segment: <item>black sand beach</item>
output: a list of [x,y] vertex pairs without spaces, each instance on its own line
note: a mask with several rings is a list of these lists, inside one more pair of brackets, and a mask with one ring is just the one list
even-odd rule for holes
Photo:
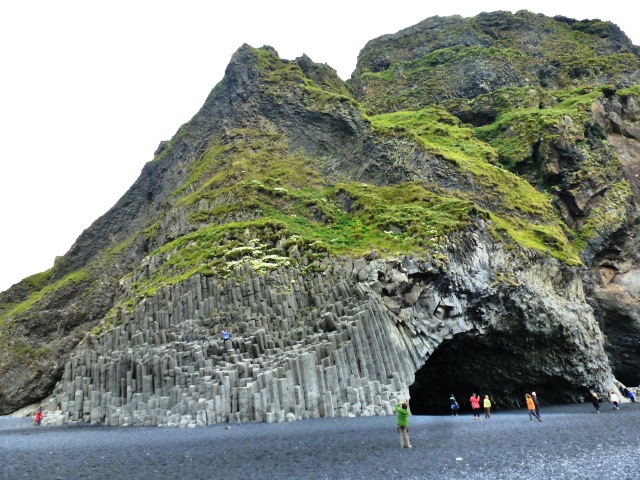
[[5,479],[256,479],[531,479],[590,479],[597,478],[637,479],[640,473],[640,404],[625,404],[617,413],[605,402],[601,414],[595,414],[591,404],[542,407],[542,423],[529,421],[526,411],[495,412],[491,420],[472,420],[470,413],[455,417],[413,416],[410,431],[414,449],[401,449],[393,417],[365,417],[346,419],[321,419],[282,424],[234,424],[192,429],[77,426],[59,427],[33,427],[31,419],[0,417],[0,478]]

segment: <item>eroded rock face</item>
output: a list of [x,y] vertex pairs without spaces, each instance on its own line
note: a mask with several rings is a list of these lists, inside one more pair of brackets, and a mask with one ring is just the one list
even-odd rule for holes
[[606,349],[616,376],[623,384],[635,385],[640,383],[640,373],[637,360],[640,353],[640,272],[638,253],[639,246],[637,233],[638,223],[628,227],[633,233],[627,236],[622,236],[617,240],[624,239],[622,246],[618,246],[615,241],[594,260],[591,276],[589,301],[593,306],[597,318],[606,337]]
[[638,254],[640,250],[640,221],[638,207],[640,200],[640,131],[637,124],[640,119],[640,108],[635,97],[623,95],[611,95],[608,99],[602,100],[595,105],[596,119],[601,128],[607,132],[607,138],[621,162],[625,177],[629,183],[634,200],[628,220],[595,257],[590,272],[589,293],[589,302],[593,305],[596,316],[606,337],[606,348],[616,377],[623,383],[629,385],[640,385],[640,373],[637,360],[640,356],[640,258]]
[[[395,400],[411,395],[414,412],[436,412],[452,392],[463,396],[472,391],[489,392],[497,405],[518,406],[525,391],[536,390],[547,402],[582,401],[590,389],[608,390],[613,380],[603,345],[603,337],[584,296],[579,274],[555,261],[533,258],[525,262],[503,250],[479,224],[475,232],[457,242],[448,264],[437,267],[432,260],[414,258],[327,262],[323,274],[309,276],[292,269],[259,276],[248,268],[227,282],[196,276],[182,284],[164,289],[121,318],[112,332],[88,339],[67,365],[49,408],[62,410],[60,421],[82,420],[117,425],[200,425],[234,421],[283,421],[323,416],[349,416],[391,414]],[[233,340],[226,343],[219,337],[223,327],[232,330]]]
[[[452,17],[431,17],[409,28],[371,40],[360,52],[357,66],[350,83],[357,97],[366,102],[377,112],[422,108],[426,105],[458,98],[470,99],[506,87],[541,87],[549,90],[570,88],[574,86],[613,84],[624,88],[638,83],[638,50],[616,25],[599,21],[579,21],[563,17],[546,17],[525,11],[513,13],[507,12],[485,12],[473,18]],[[605,57],[622,68],[598,67],[589,59]],[[571,44],[579,36],[583,50],[572,50]],[[559,61],[560,50],[565,57],[571,56],[572,61]]]

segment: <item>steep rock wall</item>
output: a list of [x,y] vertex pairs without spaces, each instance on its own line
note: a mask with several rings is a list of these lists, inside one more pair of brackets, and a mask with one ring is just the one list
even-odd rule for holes
[[640,355],[640,261],[638,254],[640,247],[640,222],[638,206],[640,202],[640,108],[636,96],[624,95],[614,95],[597,103],[594,109],[596,122],[607,135],[607,139],[620,159],[625,176],[629,183],[633,197],[628,220],[623,225],[600,250],[593,260],[589,284],[590,302],[606,336],[606,349],[616,376],[623,384],[632,385],[640,384],[640,375],[637,359]]
[[[67,365],[48,408],[61,411],[48,419],[51,423],[82,420],[117,425],[203,425],[223,422],[280,421],[317,417],[391,414],[394,400],[407,397],[411,389],[414,411],[434,411],[436,403],[445,402],[449,391],[489,390],[498,405],[517,405],[523,391],[534,388],[548,401],[582,401],[589,389],[604,390],[613,382],[603,347],[603,337],[585,300],[579,275],[550,260],[531,258],[527,264],[518,263],[511,253],[503,251],[479,225],[476,232],[461,240],[446,267],[437,267],[433,260],[412,258],[327,261],[323,273],[311,275],[289,268],[261,276],[247,267],[228,280],[195,276],[181,284],[165,288],[139,305],[131,314],[122,313],[113,331],[86,340]],[[233,339],[225,344],[219,335],[222,328],[231,328]]]

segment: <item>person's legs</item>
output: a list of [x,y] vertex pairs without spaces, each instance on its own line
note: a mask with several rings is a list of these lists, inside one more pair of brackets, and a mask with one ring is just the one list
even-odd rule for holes
[[400,426],[399,428],[400,434],[401,444],[401,448],[407,447],[408,448],[412,448],[412,446],[410,440],[408,431],[408,427],[404,427]]
[[406,427],[405,433],[406,439],[406,443],[408,447],[408,448],[412,448],[412,445],[410,440],[409,431],[408,427]]

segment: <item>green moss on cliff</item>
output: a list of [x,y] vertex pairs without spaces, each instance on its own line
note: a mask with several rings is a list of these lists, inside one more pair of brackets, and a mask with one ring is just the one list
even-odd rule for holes
[[615,232],[626,224],[629,214],[629,209],[633,208],[633,194],[628,181],[623,180],[611,186],[611,187],[598,206],[591,211],[585,222],[573,242],[576,249],[580,251],[592,240],[599,237],[603,238]]
[[[358,100],[366,104],[374,113],[423,108],[427,105],[459,98],[471,99],[504,87],[523,87],[559,89],[610,84],[626,84],[640,66],[637,50],[625,36],[612,24],[605,22],[597,28],[588,28],[581,22],[551,18],[525,11],[520,11],[514,14],[507,12],[486,13],[473,18],[447,17],[432,18],[394,35],[386,35],[368,43],[359,56],[355,74],[349,82]],[[610,32],[602,37],[603,31]]]
[[598,91],[582,90],[559,92],[555,96],[561,100],[556,105],[543,108],[521,108],[502,112],[494,123],[475,129],[478,137],[495,147],[498,154],[499,161],[510,170],[515,170],[520,163],[531,161],[535,147],[544,147],[558,142],[563,136],[579,140],[584,136],[585,124],[591,119],[591,105],[601,93]]
[[[131,291],[143,296],[152,295],[160,286],[179,282],[195,274],[228,276],[244,264],[250,264],[254,270],[261,271],[296,265],[303,268],[316,268],[325,255],[360,257],[373,249],[391,255],[411,254],[439,256],[448,236],[467,227],[474,216],[485,215],[479,201],[488,201],[477,192],[433,192],[420,183],[407,183],[382,187],[359,183],[328,184],[319,172],[318,160],[301,155],[292,155],[283,136],[274,133],[238,129],[216,140],[191,168],[191,175],[186,185],[174,193],[176,208],[191,210],[189,221],[198,226],[197,230],[167,243],[151,254],[158,266],[150,275],[135,276]],[[419,112],[402,112],[371,118],[376,134],[410,138],[431,153],[447,159],[464,175],[474,177],[478,190],[485,189],[498,206],[493,215],[498,228],[519,245],[544,251],[571,263],[579,263],[560,227],[548,224],[557,218],[548,198],[514,175],[493,164],[497,155],[493,148],[476,137],[473,130],[440,108],[433,107]],[[157,225],[149,234],[157,235]]]
[[[11,309],[4,313],[0,317],[0,324],[9,317],[14,317],[23,314],[35,306],[44,299],[53,295],[58,291],[71,283],[77,283],[83,281],[87,275],[86,270],[82,269],[71,273],[63,278],[45,286],[35,291],[24,301],[16,305]],[[39,284],[42,280],[42,277],[48,277],[51,272],[45,272],[38,275],[40,277]]]
[[[470,200],[434,194],[418,183],[381,187],[358,183],[327,184],[319,172],[319,161],[302,155],[291,155],[283,135],[239,129],[216,139],[192,167],[189,181],[174,194],[174,208],[187,211],[189,220],[197,229],[162,246],[150,255],[160,259],[153,264],[160,266],[149,275],[136,276],[131,290],[142,296],[151,295],[159,286],[178,282],[196,273],[227,276],[244,263],[250,263],[255,270],[262,271],[290,265],[312,268],[326,255],[360,256],[374,249],[392,254],[416,252],[437,255],[447,235],[467,227],[471,218],[480,211]],[[146,232],[149,242],[162,231],[159,222]]]
[[390,133],[414,139],[430,153],[440,156],[452,162],[464,175],[472,175],[480,192],[477,196],[472,192],[467,193],[471,198],[484,204],[489,199],[501,212],[510,212],[515,215],[529,215],[537,217],[544,221],[556,221],[557,217],[549,197],[533,188],[528,182],[495,165],[497,156],[496,151],[492,146],[477,137],[473,129],[465,125],[440,107],[430,107],[416,112],[400,112],[376,116],[371,118],[373,129],[380,134]]

